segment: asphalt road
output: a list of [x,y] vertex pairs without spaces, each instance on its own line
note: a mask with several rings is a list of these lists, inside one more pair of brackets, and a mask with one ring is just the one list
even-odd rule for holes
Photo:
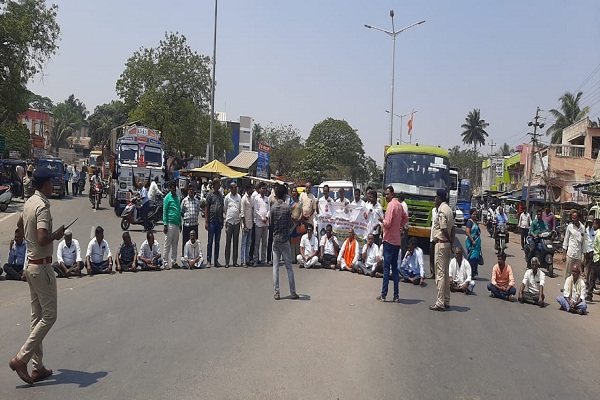
[[[485,266],[481,267],[475,296],[451,295],[451,310],[437,313],[427,309],[435,300],[435,281],[429,280],[424,288],[401,283],[401,304],[376,302],[382,280],[341,272],[295,269],[299,301],[284,298],[289,294],[285,270],[281,270],[282,301],[273,300],[271,267],[215,269],[195,271],[178,270],[130,273],[59,280],[59,318],[44,342],[45,362],[56,372],[52,379],[29,388],[6,365],[27,337],[29,322],[29,295],[26,283],[0,281],[0,360],[5,360],[0,372],[0,398],[5,399],[354,399],[384,398],[405,399],[497,399],[501,398],[590,399],[599,398],[596,377],[599,364],[596,347],[600,313],[592,303],[587,318],[558,311],[555,299],[564,277],[547,279],[548,308],[541,308],[489,298],[485,287],[494,261],[491,238],[484,237]],[[113,252],[120,240],[119,220],[109,208],[93,212],[87,198],[51,200],[55,226],[80,216],[72,230],[84,249],[96,225],[101,224]],[[1,214],[0,219],[0,247],[4,261],[17,216]],[[518,282],[522,279],[524,264],[518,245],[513,241],[507,251]],[[145,234],[132,230],[132,236],[140,246]],[[206,233],[201,230],[201,243],[206,244]],[[161,248],[164,234],[157,233]],[[554,271],[564,274],[560,266]]]

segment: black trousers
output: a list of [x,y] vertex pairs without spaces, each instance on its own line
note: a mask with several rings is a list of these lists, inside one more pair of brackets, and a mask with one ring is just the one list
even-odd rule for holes
[[247,260],[247,264],[250,264],[254,262],[254,257],[255,237],[255,226],[254,224],[252,228],[251,241],[249,253],[249,260]]

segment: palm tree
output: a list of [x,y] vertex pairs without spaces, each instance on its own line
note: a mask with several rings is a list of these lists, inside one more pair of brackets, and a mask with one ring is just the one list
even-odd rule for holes
[[500,151],[501,155],[504,156],[510,156],[511,154],[511,149],[509,145],[506,142],[501,146]]
[[[484,120],[480,118],[480,109],[475,109],[470,111],[465,119],[466,123],[460,126],[464,130],[462,134],[463,142],[468,145],[473,145],[475,156],[475,162],[477,162],[477,145],[485,145],[485,141],[489,134],[484,130],[490,125]],[[477,167],[475,164],[475,182],[474,186],[477,186]]]
[[580,108],[579,103],[583,93],[580,90],[575,97],[572,93],[567,92],[560,97],[559,100],[561,102],[560,111],[554,109],[550,110],[550,114],[555,118],[555,123],[546,130],[547,135],[551,135],[551,143],[560,143],[562,140],[562,135],[563,129],[584,118],[590,111],[590,107]]

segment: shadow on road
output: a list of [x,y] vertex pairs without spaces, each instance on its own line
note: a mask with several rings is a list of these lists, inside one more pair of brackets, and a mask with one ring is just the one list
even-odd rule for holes
[[462,306],[456,306],[452,305],[447,311],[452,311],[461,312],[467,312],[471,310],[471,308],[470,307]]
[[[88,387],[98,382],[98,380],[108,375],[108,372],[102,371],[91,373],[82,371],[78,371],[66,369],[59,369],[57,374],[52,375],[47,381],[36,383],[34,387],[47,386],[51,386],[61,384],[78,384],[80,388]],[[29,387],[28,385],[23,387]]]
[[417,304],[425,301],[422,299],[405,299],[401,298],[400,301],[401,304],[405,304],[412,305]]
[[[311,300],[311,296],[309,295],[303,294],[299,294],[299,299],[298,297],[297,301],[309,301]],[[291,299],[291,295],[280,298],[283,300],[289,300]]]

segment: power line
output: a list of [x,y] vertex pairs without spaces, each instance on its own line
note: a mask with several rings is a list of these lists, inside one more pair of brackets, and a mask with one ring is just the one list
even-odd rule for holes
[[575,93],[576,93],[585,86],[586,83],[599,71],[600,71],[600,62],[588,76],[579,86],[574,92]]

